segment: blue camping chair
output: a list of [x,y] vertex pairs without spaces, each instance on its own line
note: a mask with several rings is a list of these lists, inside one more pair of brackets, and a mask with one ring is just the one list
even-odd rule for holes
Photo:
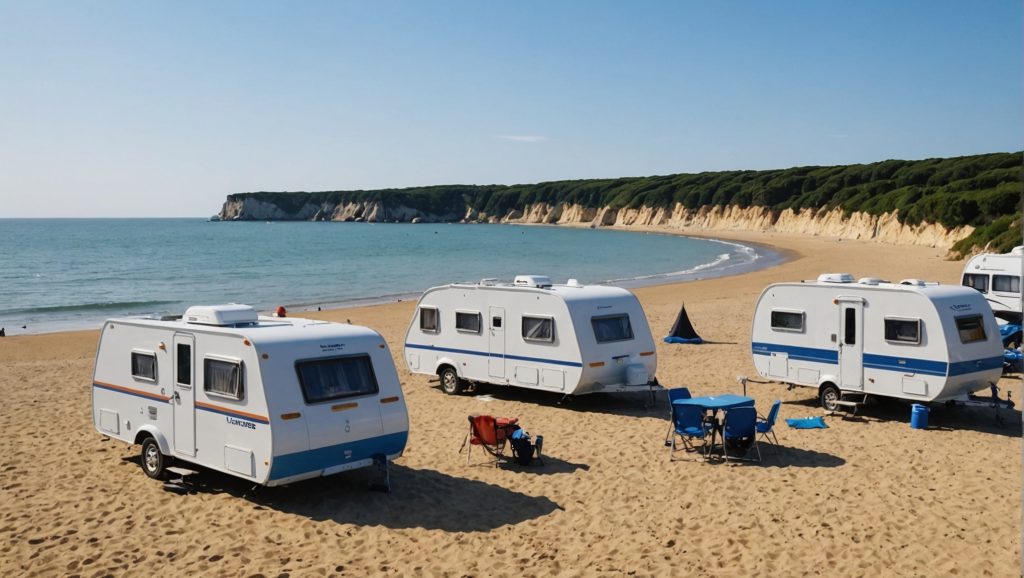
[[775,400],[772,405],[766,418],[759,419],[755,425],[756,432],[767,441],[774,444],[776,452],[778,447],[778,443],[776,435],[773,430],[774,425],[777,419],[781,405],[781,400]]
[[708,448],[706,437],[713,431],[711,425],[705,422],[703,408],[691,405],[672,405],[672,416],[673,428],[670,445],[671,449],[670,456],[670,462],[674,457],[677,447],[677,438],[681,439],[686,451],[696,451],[697,449],[692,440],[698,439],[702,440],[701,454],[706,459]]
[[761,459],[756,437],[756,429],[757,415],[754,407],[737,407],[726,411],[722,433],[723,441],[722,446],[726,462],[729,462],[729,451],[731,446],[734,453],[734,459],[745,459],[740,456],[747,454],[752,444],[757,453],[757,462]]
[[692,396],[688,388],[684,387],[679,388],[666,389],[668,394],[669,414],[670,425],[665,438],[665,445],[667,446],[671,445],[671,439],[674,430],[673,405],[673,401],[681,399],[690,399]]

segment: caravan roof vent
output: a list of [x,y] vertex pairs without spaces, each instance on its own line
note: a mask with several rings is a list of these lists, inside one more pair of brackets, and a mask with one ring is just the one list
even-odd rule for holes
[[552,282],[548,276],[538,275],[517,275],[514,279],[514,286],[523,287],[549,288],[552,286]]
[[574,278],[569,278],[566,284],[566,285],[570,287],[582,287],[578,280]]
[[254,308],[248,305],[236,304],[228,304],[224,305],[204,306],[192,306],[185,311],[183,319],[188,323],[219,326],[230,326],[240,324],[257,322],[258,316]]
[[900,281],[900,285],[906,285],[913,286],[922,287],[926,285],[926,281],[919,279],[905,279]]
[[497,279],[493,278],[484,278],[480,280],[479,285],[484,286],[492,286],[496,285],[497,281]]
[[819,275],[817,279],[818,282],[829,283],[853,283],[854,279],[852,275],[848,273],[827,273]]
[[866,277],[858,280],[858,284],[874,286],[878,285],[883,281],[879,278],[875,277]]

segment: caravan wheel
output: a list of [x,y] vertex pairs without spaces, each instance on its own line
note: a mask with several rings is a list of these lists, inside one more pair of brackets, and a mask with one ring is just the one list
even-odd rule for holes
[[464,388],[464,385],[462,381],[458,376],[456,370],[449,366],[443,369],[440,374],[440,379],[442,390],[449,395],[454,395],[462,392]]
[[835,403],[841,399],[841,392],[837,386],[830,383],[826,383],[821,388],[819,395],[820,402],[823,408],[828,411],[836,411],[839,406]]
[[151,478],[158,479],[162,477],[164,473],[166,459],[161,452],[159,446],[154,438],[148,437],[142,442],[141,459],[142,468],[147,476]]

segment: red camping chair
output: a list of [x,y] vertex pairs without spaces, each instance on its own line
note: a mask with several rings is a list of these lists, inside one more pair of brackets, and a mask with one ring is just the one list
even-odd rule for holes
[[468,418],[470,429],[460,448],[460,454],[469,441],[469,450],[467,454],[467,464],[470,463],[470,456],[473,445],[477,445],[493,456],[495,467],[500,459],[504,457],[504,451],[511,434],[520,427],[517,423],[519,418],[499,418],[489,415],[470,415]]

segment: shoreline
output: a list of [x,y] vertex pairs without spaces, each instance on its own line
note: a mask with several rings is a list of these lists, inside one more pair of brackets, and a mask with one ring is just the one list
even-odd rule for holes
[[[791,259],[787,251],[762,242],[739,242],[729,239],[727,235],[704,235],[657,227],[640,228],[607,226],[600,229],[639,234],[658,234],[714,242],[729,246],[730,254],[735,251],[743,252],[748,250],[754,254],[753,261],[731,264],[728,258],[704,263],[687,270],[652,273],[630,277],[604,280],[589,284],[615,286],[630,289],[740,275],[779,265]],[[375,296],[313,302],[280,302],[290,313],[304,314],[365,307],[416,300],[430,287],[419,290]],[[118,317],[131,317],[148,315],[114,314],[92,321],[58,321],[50,323],[35,323],[43,329],[19,329],[20,321],[12,321],[6,337],[11,337],[87,331],[98,331],[106,319]],[[513,223],[512,226],[587,229],[583,224],[525,224]],[[262,315],[271,315],[272,309],[257,309]]]

